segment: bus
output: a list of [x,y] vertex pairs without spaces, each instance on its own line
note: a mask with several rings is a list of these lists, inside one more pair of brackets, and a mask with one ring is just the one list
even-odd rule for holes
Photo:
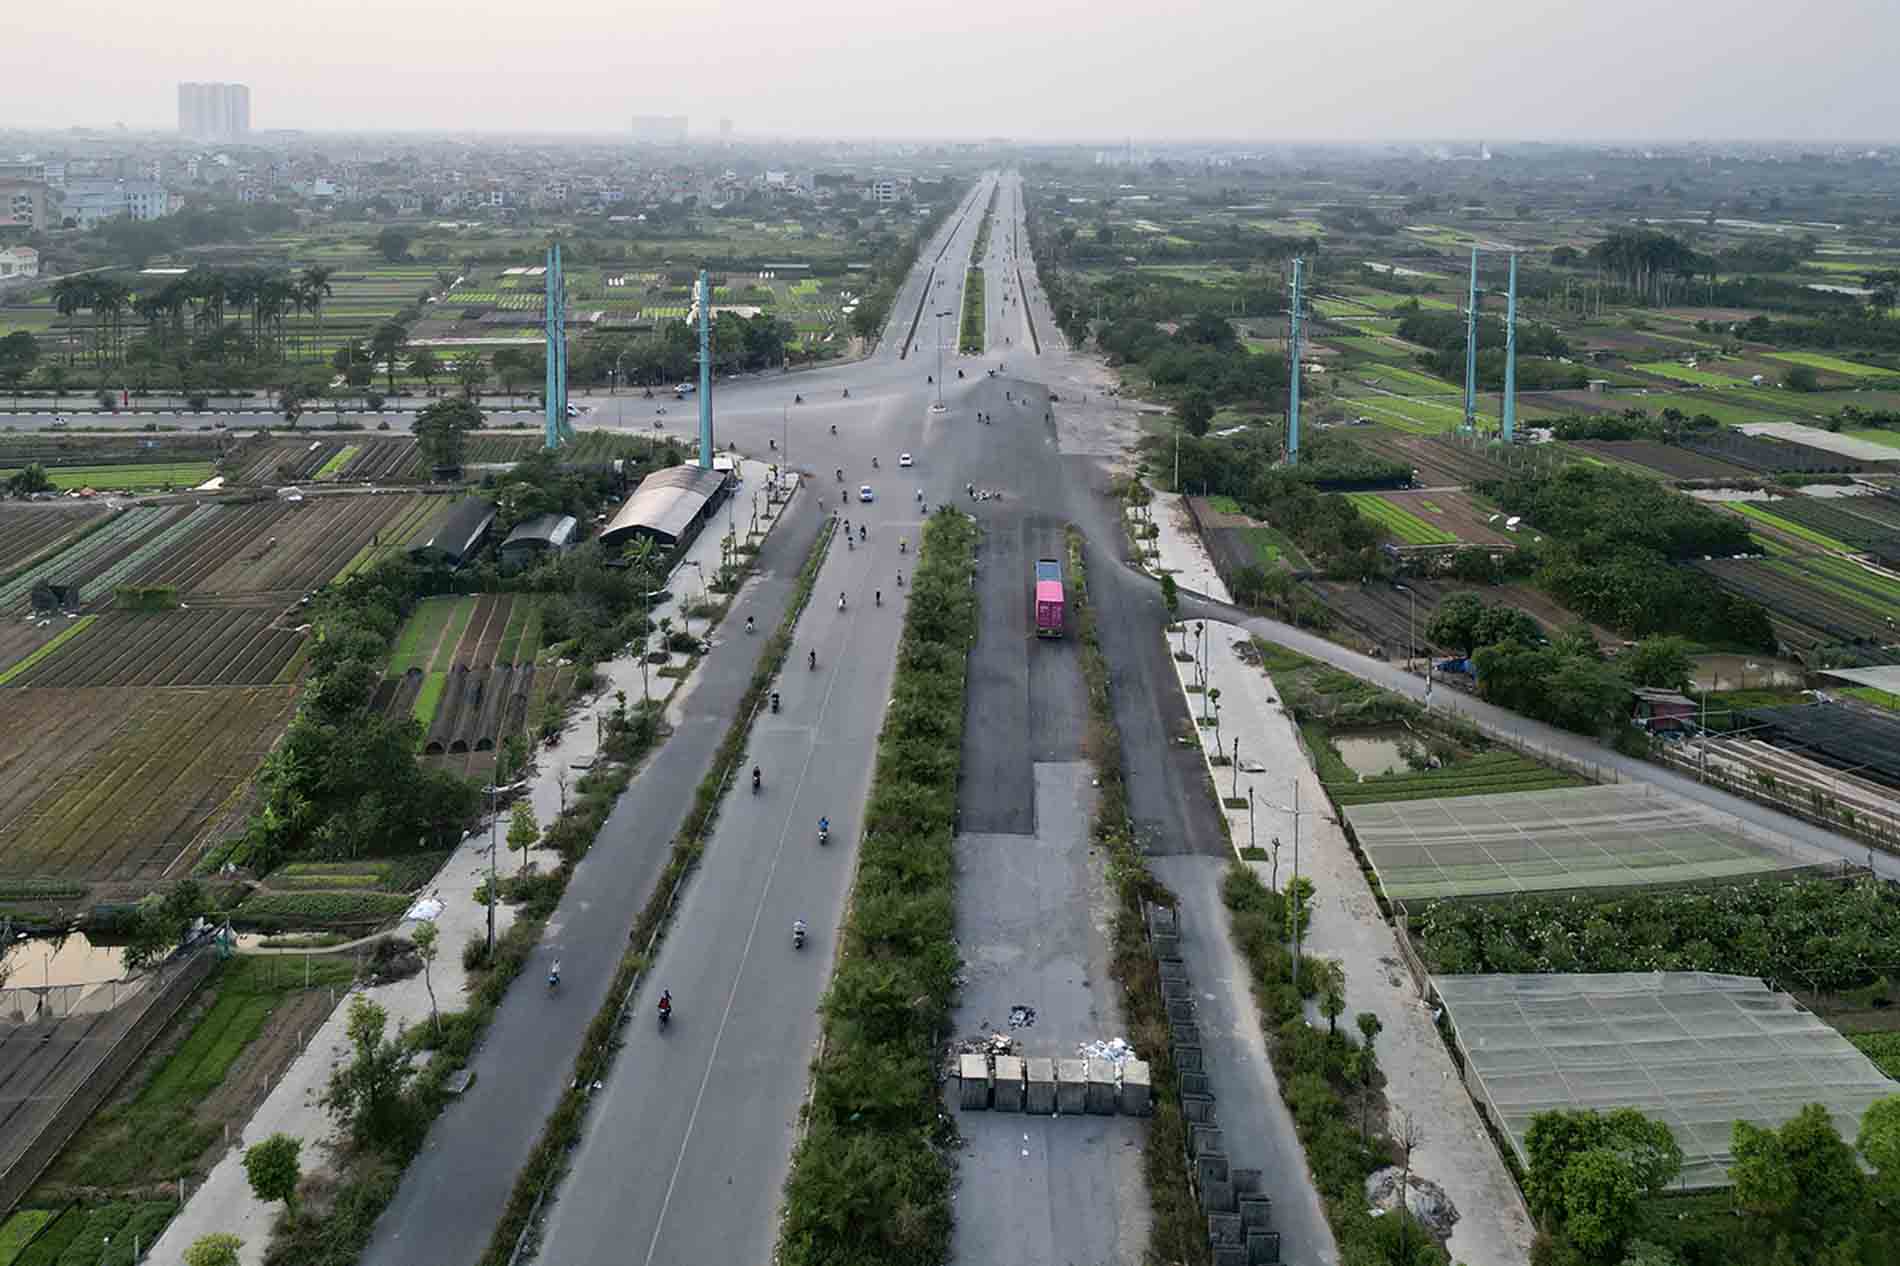
[[1036,564],[1034,591],[1034,608],[1036,631],[1039,637],[1063,637],[1065,600],[1059,563],[1053,559],[1039,559]]

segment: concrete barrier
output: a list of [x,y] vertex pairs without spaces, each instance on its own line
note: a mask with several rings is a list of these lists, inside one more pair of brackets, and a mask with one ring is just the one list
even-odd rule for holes
[[1139,1117],[1149,1116],[1152,1112],[1151,1070],[1147,1062],[1131,1059],[1124,1063],[1121,1072],[1119,1109],[1122,1114]]
[[1053,1115],[1057,1110],[1056,1061],[1046,1057],[1031,1057],[1024,1060],[1026,1088],[1024,1111],[1034,1114]]
[[1056,1084],[1057,1112],[1062,1115],[1084,1115],[1086,1111],[1087,1085],[1087,1062],[1080,1059],[1062,1059],[1056,1061]]
[[1024,1110],[1025,1094],[1025,1075],[1022,1058],[1010,1055],[998,1055],[995,1059],[995,1064],[992,1082],[993,1108],[1000,1112],[1020,1112]]
[[987,1061],[983,1055],[966,1053],[959,1057],[959,1106],[965,1110],[984,1110],[989,1107],[990,1087],[990,1076]]

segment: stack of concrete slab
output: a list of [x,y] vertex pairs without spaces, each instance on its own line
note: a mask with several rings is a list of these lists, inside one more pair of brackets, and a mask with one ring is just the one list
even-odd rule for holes
[[1280,1260],[1279,1234],[1271,1229],[1271,1201],[1261,1193],[1261,1174],[1259,1170],[1230,1169],[1199,1034],[1191,985],[1184,962],[1178,957],[1179,935],[1177,910],[1150,905],[1144,911],[1150,945],[1155,955],[1170,1031],[1170,1044],[1184,1118],[1187,1124],[1189,1177],[1207,1218],[1214,1266],[1277,1266]]

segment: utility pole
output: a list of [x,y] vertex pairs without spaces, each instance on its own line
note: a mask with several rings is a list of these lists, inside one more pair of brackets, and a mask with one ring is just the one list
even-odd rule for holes
[[1294,849],[1292,885],[1289,890],[1288,908],[1293,922],[1294,948],[1291,977],[1294,991],[1297,997],[1302,937],[1301,914],[1298,903],[1299,853],[1300,844],[1299,823],[1299,783],[1296,775],[1293,781],[1292,814],[1292,825]]
[[1471,433],[1475,425],[1476,391],[1476,357],[1478,326],[1478,290],[1477,273],[1479,252],[1475,245],[1471,252],[1467,314],[1466,370],[1463,429]]
[[1289,340],[1288,348],[1289,398],[1287,440],[1287,462],[1289,466],[1297,465],[1299,442],[1299,415],[1301,371],[1301,317],[1303,260],[1296,257],[1293,262]]

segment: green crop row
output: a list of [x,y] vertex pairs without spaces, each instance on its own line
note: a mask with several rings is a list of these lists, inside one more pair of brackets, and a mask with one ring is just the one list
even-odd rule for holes
[[1346,498],[1363,514],[1385,527],[1406,544],[1421,545],[1457,543],[1458,537],[1424,520],[1375,493],[1346,493]]
[[0,673],[0,687],[28,672],[39,663],[54,654],[65,643],[83,633],[99,617],[89,613],[70,624],[47,642],[36,649],[20,661]]

